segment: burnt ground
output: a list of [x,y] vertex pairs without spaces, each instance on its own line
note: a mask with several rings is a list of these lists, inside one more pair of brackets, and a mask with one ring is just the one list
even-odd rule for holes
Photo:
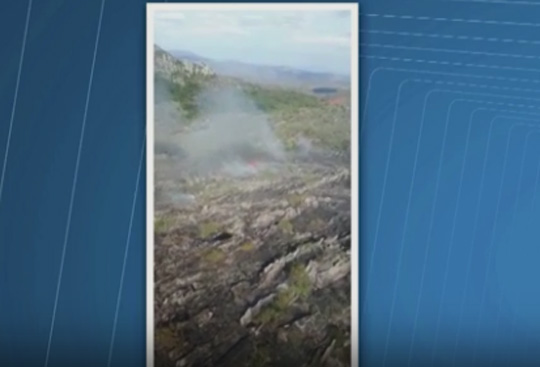
[[233,176],[226,170],[205,176],[190,174],[163,154],[156,157],[155,228],[155,367],[190,366],[271,367],[350,366],[350,176],[349,161],[330,156],[268,164],[258,162],[246,166],[242,174]]

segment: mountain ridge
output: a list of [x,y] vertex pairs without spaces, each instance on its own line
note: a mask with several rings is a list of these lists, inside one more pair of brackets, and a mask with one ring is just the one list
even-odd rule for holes
[[305,70],[297,68],[280,65],[272,65],[256,64],[233,60],[218,60],[205,57],[189,51],[181,50],[167,50],[168,53],[177,58],[194,62],[201,62],[209,66],[217,73],[226,76],[242,78],[247,81],[265,84],[276,84],[293,86],[318,87],[329,87],[348,88],[350,83],[350,76],[327,72]]

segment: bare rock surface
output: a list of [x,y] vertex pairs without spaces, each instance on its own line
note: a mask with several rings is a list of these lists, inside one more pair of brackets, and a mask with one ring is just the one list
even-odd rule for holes
[[156,159],[156,190],[155,249],[155,359],[157,367],[192,366],[271,367],[350,366],[350,174],[348,163],[335,158],[291,161],[274,165],[258,165],[250,175],[231,176],[225,171],[217,171],[212,175],[185,177],[181,180],[162,173],[181,167]]
[[295,88],[261,85],[217,74],[205,64],[176,58],[156,45],[155,51],[154,208],[154,235],[155,367],[350,367],[350,228],[350,106],[344,104],[334,105]]

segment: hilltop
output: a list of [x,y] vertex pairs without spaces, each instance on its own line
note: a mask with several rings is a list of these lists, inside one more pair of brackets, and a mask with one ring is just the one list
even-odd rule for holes
[[337,97],[321,98],[308,90],[287,86],[258,84],[237,78],[220,75],[208,65],[201,61],[179,60],[156,45],[155,56],[156,102],[172,100],[177,104],[183,115],[181,123],[187,125],[196,120],[204,103],[205,91],[234,90],[244,95],[252,101],[260,112],[266,114],[276,132],[288,149],[296,149],[302,139],[308,139],[316,145],[341,150],[348,154],[350,143],[350,127],[349,123],[350,107],[350,99],[342,90]]
[[156,46],[155,51],[155,146],[154,275],[155,367],[316,367],[350,367],[350,230],[350,102],[346,97],[335,101],[315,95],[308,90],[287,85],[270,85],[221,74],[204,62],[177,58]]
[[183,50],[171,50],[170,54],[177,58],[194,62],[201,62],[209,66],[219,74],[224,76],[240,78],[246,81],[266,85],[278,85],[292,87],[302,87],[306,89],[310,89],[323,86],[330,88],[346,89],[349,88],[350,76],[323,72],[309,71],[285,66],[273,65],[262,65],[243,62],[232,60],[216,60],[201,56],[197,54]]

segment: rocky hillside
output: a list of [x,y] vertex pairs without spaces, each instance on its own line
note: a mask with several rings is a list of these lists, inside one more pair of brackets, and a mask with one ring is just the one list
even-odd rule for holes
[[202,62],[208,65],[219,74],[227,76],[239,78],[243,80],[258,84],[271,85],[285,85],[291,87],[301,87],[311,88],[323,85],[340,88],[350,88],[350,78],[346,76],[322,72],[313,72],[282,66],[260,65],[230,60],[212,60],[193,53],[180,50],[171,50],[171,54],[180,59]]
[[[155,367],[218,367],[350,367],[350,230],[350,121],[348,105],[333,105],[289,88],[269,88],[217,75],[202,65],[186,67],[189,63],[171,59],[166,54],[156,59],[156,71],[171,99],[156,99],[155,212],[154,224],[155,252]],[[186,116],[184,107],[193,102],[194,113]]]
[[177,59],[155,44],[154,49],[155,64],[154,68],[157,75],[162,77],[175,83],[183,84],[190,78],[205,78],[214,77],[215,73],[205,63]]
[[155,50],[156,108],[156,124],[173,119],[179,130],[196,120],[204,106],[205,92],[220,90],[239,92],[251,101],[259,112],[265,113],[275,132],[287,148],[293,150],[298,149],[307,138],[315,145],[323,148],[338,149],[349,155],[350,139],[350,98],[344,98],[341,103],[330,103],[302,90],[276,86],[260,85],[233,78],[218,75],[204,63],[177,59],[157,46]]
[[170,206],[159,211],[156,217],[155,284],[156,358],[159,366],[349,366],[350,340],[350,204],[349,173],[346,168],[302,165],[277,172],[240,179],[217,177],[190,181],[183,186],[186,199],[182,208]]

